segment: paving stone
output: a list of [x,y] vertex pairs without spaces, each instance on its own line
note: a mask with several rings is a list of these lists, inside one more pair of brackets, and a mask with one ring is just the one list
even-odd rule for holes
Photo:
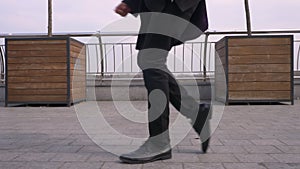
[[223,165],[220,163],[184,163],[183,166],[184,164],[184,169],[224,169]]
[[27,152],[38,153],[42,153],[46,151],[44,150],[50,149],[48,148],[52,146],[47,144],[46,145],[42,145],[30,146],[23,146],[19,148],[11,150],[9,151],[14,152]]
[[281,151],[277,148],[274,146],[243,146],[244,149],[248,152],[252,154],[263,154],[267,153],[265,154],[276,153],[282,153],[282,151]]
[[104,150],[100,147],[96,145],[86,145],[82,147],[78,152],[79,153],[96,153],[105,152],[105,150]]
[[210,148],[213,152],[214,153],[224,153],[228,154],[233,153],[246,153],[248,152],[244,149],[243,148],[242,146],[210,146]]
[[200,154],[199,156],[198,154],[199,160],[202,163],[215,163],[232,162],[238,162],[237,158],[231,154]]
[[82,162],[87,160],[91,155],[92,154],[84,153],[59,153],[55,155],[50,161],[62,161],[60,162],[64,161],[67,162],[78,161],[82,161]]
[[261,139],[259,140],[251,140],[252,143],[256,145],[283,145],[285,144],[280,141],[276,139]]
[[29,153],[25,153],[18,156],[17,158],[13,159],[13,161],[48,161],[53,158],[56,154],[54,153],[35,153],[27,152]]
[[101,169],[142,169],[142,164],[126,164],[118,162],[105,162],[103,166],[102,165]]
[[143,164],[142,168],[145,169],[183,169],[183,164],[181,163],[165,163],[167,162],[155,161],[157,162]]
[[186,153],[172,153],[172,159],[164,160],[166,162],[175,162],[179,163],[184,162],[200,162],[198,157],[197,154],[193,153],[188,154]]
[[60,167],[64,164],[61,162],[26,162],[28,163],[22,164],[23,165],[19,168],[17,169],[60,169]]
[[50,147],[46,150],[45,151],[45,152],[52,153],[75,153],[79,151],[83,146],[78,146],[72,145],[74,146],[64,145],[54,145]]
[[101,162],[68,162],[66,163],[61,167],[58,169],[100,169],[103,165],[105,163]]
[[241,162],[248,163],[252,163],[269,162],[279,162],[276,159],[267,154],[234,154],[234,156]]
[[70,144],[73,145],[79,145],[90,146],[94,146],[97,144],[95,143],[89,138],[80,138],[78,139],[77,139]]
[[298,154],[300,155],[300,146],[288,146],[284,145],[282,146],[276,146],[276,147],[285,153],[289,153]]
[[226,140],[220,139],[220,141],[224,144],[222,145],[233,146],[238,146],[249,145],[253,145],[253,143],[252,143],[248,140]]
[[24,165],[24,162],[0,162],[0,168],[3,169],[16,169]]
[[113,161],[117,161],[119,160],[117,155],[112,154],[107,152],[102,152],[98,153],[93,153],[89,158],[87,161],[92,162],[100,162]]
[[14,159],[23,153],[6,152],[8,153],[1,153],[0,156],[0,161],[10,161]]
[[300,155],[294,154],[269,154],[273,157],[279,161],[279,162],[284,163],[300,163]]
[[262,163],[260,164],[268,169],[299,169],[299,165],[298,168],[294,168],[298,166],[292,166],[288,164],[282,163]]
[[299,139],[295,140],[297,139],[281,139],[279,140],[287,145],[298,146],[296,145],[300,146],[300,140]]
[[266,168],[258,163],[223,163],[223,165],[224,165],[226,169],[266,169]]

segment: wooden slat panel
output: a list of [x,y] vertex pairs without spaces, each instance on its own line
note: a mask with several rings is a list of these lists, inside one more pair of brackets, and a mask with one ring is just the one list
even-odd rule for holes
[[70,42],[71,46],[75,46],[79,48],[81,48],[85,45],[75,40],[71,40]]
[[230,65],[229,68],[229,73],[255,73],[253,72],[268,73],[277,72],[279,73],[290,72],[291,70],[290,64],[255,64],[251,65]]
[[11,83],[37,83],[41,82],[46,83],[63,83],[63,82],[67,83],[67,76],[43,76],[37,77],[25,76],[23,77],[9,77],[8,80],[9,85]]
[[228,46],[232,47],[233,46],[257,46],[262,45],[266,46],[281,45],[290,45],[291,43],[291,39],[289,38],[283,37],[285,38],[266,38],[260,37],[262,38],[250,38],[246,37],[248,38],[229,38],[228,41]]
[[77,95],[75,94],[85,96],[86,88],[85,87],[83,88],[73,88],[71,91],[72,94],[75,95],[73,94]]
[[66,57],[67,52],[66,51],[66,50],[57,51],[57,50],[46,51],[46,52],[42,50],[38,51],[27,51],[29,50],[23,51],[15,51],[9,50],[7,51],[8,57],[22,57],[26,56],[41,57]]
[[273,63],[278,63],[282,64],[283,63],[290,64],[291,62],[291,56],[289,55],[245,55],[243,56],[229,56],[229,63],[227,63],[231,65],[234,64],[249,64],[266,63],[268,64]]
[[229,92],[229,100],[287,100],[291,99],[290,95],[290,91],[231,91],[233,92]]
[[79,54],[79,53],[84,52],[85,48],[84,50],[84,47],[81,47],[71,46],[71,51],[70,49],[71,52]]
[[8,50],[19,51],[47,51],[51,50],[60,51],[65,51],[66,49],[66,45],[64,44],[38,44],[34,45],[22,44],[16,44],[12,45],[8,45]]
[[67,69],[67,65],[64,63],[43,63],[39,64],[8,64],[8,71],[15,70],[21,70],[26,69],[24,70],[33,69],[31,70],[41,69],[45,70],[46,69],[52,69],[50,70],[57,69],[61,69],[59,70]]
[[8,92],[11,95],[67,95],[67,90],[65,89],[9,89]]
[[62,70],[43,70],[45,69],[39,70],[30,70],[26,69],[28,70],[12,70],[7,72],[9,78],[10,77],[21,77],[30,75],[30,77],[35,77],[52,76],[67,76],[67,71],[66,69]]
[[9,95],[8,98],[8,102],[65,102],[67,100],[67,96],[63,95],[47,95],[43,96],[39,95],[21,95],[23,96],[17,95]]
[[72,71],[71,70],[70,75],[72,79],[74,76],[85,76],[86,74],[86,72],[84,71],[75,71],[77,72]]
[[268,82],[278,81],[283,82],[288,82],[291,80],[290,73],[246,73],[244,74],[229,74],[228,77],[228,81],[231,82],[250,82],[252,81]]
[[32,57],[23,55],[25,56],[23,57],[8,57],[8,63],[25,63],[29,64],[42,63],[65,63],[66,65],[67,59],[66,57]]
[[70,70],[72,71],[73,70],[80,71],[84,71],[85,69],[85,65],[83,64],[76,64],[76,66],[75,68],[75,64],[70,64]]
[[83,66],[87,65],[86,64],[86,63],[85,59],[77,58],[72,58],[74,57],[70,58],[70,63],[72,64],[76,64],[76,62],[81,62],[79,64]]
[[228,90],[231,92],[232,91],[287,91],[291,90],[291,86],[290,82],[271,82],[273,83],[267,82],[229,82],[228,86]]
[[228,54],[230,56],[250,55],[291,55],[291,49],[290,45],[282,45],[278,46],[252,46],[234,47],[229,47]]
[[66,44],[66,40],[47,40],[49,39],[45,40],[40,40],[34,39],[36,40],[9,40],[8,43],[9,45],[18,44],[31,44],[29,45],[36,44]]
[[67,89],[67,84],[65,83],[10,83],[8,87],[8,89]]
[[70,83],[72,84],[71,85],[72,89],[75,88],[85,88],[86,83],[84,82],[86,81],[74,81]]

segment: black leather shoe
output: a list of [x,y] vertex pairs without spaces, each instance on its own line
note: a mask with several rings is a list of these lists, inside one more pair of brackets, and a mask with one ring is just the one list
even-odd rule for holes
[[130,164],[140,164],[157,161],[158,160],[164,160],[172,158],[172,154],[170,146],[157,146],[152,143],[148,141],[147,141],[138,149],[130,153],[121,155],[119,158],[122,162]]
[[202,142],[202,145],[201,143],[203,153],[206,153],[209,146],[210,138],[210,123],[209,119],[211,118],[211,113],[209,112],[213,112],[209,109],[211,109],[211,105],[209,104],[200,104],[199,109],[199,111],[196,120],[194,120],[193,128],[197,133],[199,135]]

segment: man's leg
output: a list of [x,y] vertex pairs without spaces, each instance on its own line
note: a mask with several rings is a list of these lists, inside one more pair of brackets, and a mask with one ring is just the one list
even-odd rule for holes
[[169,89],[167,68],[165,64],[168,51],[157,49],[146,49],[140,51],[138,55],[138,64],[142,70],[145,84],[148,94],[148,117],[149,137],[147,141],[138,149],[130,153],[121,155],[120,160],[127,163],[144,163],[159,160],[168,159],[172,157],[171,150],[170,141],[168,127],[169,129]]
[[[190,119],[191,119],[192,125],[194,129],[199,135],[202,142],[201,147],[202,145],[202,150],[205,154],[209,145],[210,137],[210,125],[209,120],[212,112],[211,108],[213,107],[209,104],[199,104],[194,98],[190,96],[183,86],[182,87],[170,73],[169,81],[170,101],[175,108],[182,114],[186,117]],[[202,100],[199,97],[200,101]]]
[[169,70],[167,69],[166,62],[168,54],[168,51],[159,49],[145,49],[140,51],[138,55],[138,66],[142,69],[145,85],[148,95],[148,110],[149,132],[150,138],[157,138],[155,140],[165,144],[169,144],[170,140],[169,139],[169,131],[168,133],[169,122],[169,73],[168,75]]

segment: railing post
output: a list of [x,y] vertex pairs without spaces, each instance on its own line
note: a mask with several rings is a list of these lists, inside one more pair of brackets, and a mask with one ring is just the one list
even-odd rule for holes
[[299,67],[299,61],[300,57],[299,59],[300,55],[300,44],[298,48],[297,59],[297,68],[296,68],[298,72],[300,70]]
[[204,81],[206,81],[207,77],[207,71],[206,67],[207,55],[208,41],[209,33],[207,33],[209,32],[205,33],[205,37],[204,50],[203,66],[203,73]]
[[104,75],[104,53],[102,40],[100,30],[97,35],[98,40],[99,42],[100,56],[100,66],[101,64],[100,69],[100,74],[102,78]]
[[1,66],[0,75],[0,82],[6,83],[5,82],[5,73],[6,69],[5,68],[6,65],[5,64],[6,60],[5,62],[5,54],[3,49],[1,45],[0,48],[0,62]]

